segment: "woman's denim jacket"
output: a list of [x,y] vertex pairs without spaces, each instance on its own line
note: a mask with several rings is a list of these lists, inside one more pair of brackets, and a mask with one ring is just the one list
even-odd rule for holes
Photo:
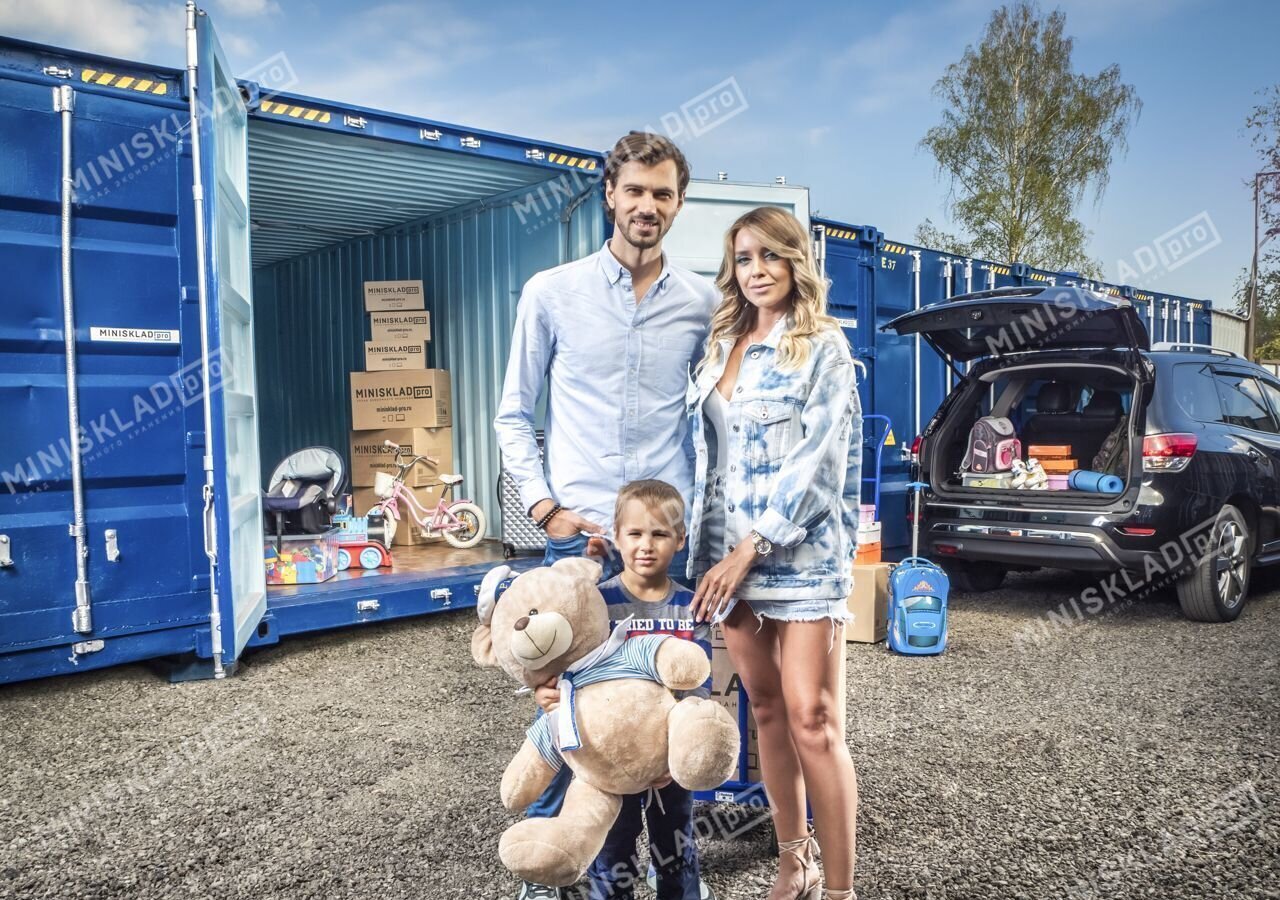
[[[757,561],[737,591],[740,598],[779,601],[844,597],[851,589],[861,474],[861,410],[848,343],[839,330],[813,337],[810,358],[797,370],[782,370],[775,364],[779,341],[789,323],[785,317],[762,342],[747,347],[728,408],[729,437],[728,471],[724,472],[726,541],[732,547],[755,531],[773,543],[775,552]],[[695,482],[689,538],[689,577],[700,578],[717,562],[720,549],[709,548],[702,525],[709,468],[716,458],[715,436],[707,427],[703,406],[723,373],[733,342],[724,339],[718,363],[706,367],[689,389],[690,436],[695,454]]]

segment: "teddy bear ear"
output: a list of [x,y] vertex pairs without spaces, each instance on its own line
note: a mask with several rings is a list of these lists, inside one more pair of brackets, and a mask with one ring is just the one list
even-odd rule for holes
[[493,613],[497,600],[514,575],[514,571],[509,566],[500,565],[486,573],[479,587],[477,597],[477,612],[480,622],[484,625],[491,625]]
[[491,627],[487,625],[479,625],[473,633],[471,641],[471,650],[473,659],[479,666],[489,668],[498,668],[499,664],[493,644]]
[[588,579],[594,584],[599,581],[603,570],[601,564],[596,560],[585,557],[569,557],[558,561],[551,566],[552,570],[576,579]]

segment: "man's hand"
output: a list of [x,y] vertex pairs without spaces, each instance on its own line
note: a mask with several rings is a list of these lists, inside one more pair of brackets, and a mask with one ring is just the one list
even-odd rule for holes
[[534,696],[537,703],[544,713],[548,714],[557,708],[560,700],[560,693],[556,686],[558,680],[555,676],[534,688]]
[[[548,536],[556,538],[567,538],[582,532],[593,534],[603,533],[604,529],[600,526],[585,519],[572,510],[563,509],[550,520],[545,529]],[[536,523],[554,508],[555,502],[549,498],[538,502],[530,511],[530,517]]]

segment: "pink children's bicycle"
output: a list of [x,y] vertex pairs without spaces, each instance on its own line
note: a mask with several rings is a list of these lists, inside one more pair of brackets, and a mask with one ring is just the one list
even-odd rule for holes
[[413,466],[422,461],[438,464],[432,457],[416,456],[405,463],[406,450],[388,439],[384,444],[395,450],[395,463],[399,471],[395,477],[385,472],[376,472],[374,490],[380,501],[372,510],[381,513],[386,524],[388,545],[392,540],[400,517],[399,501],[404,500],[407,514],[421,529],[424,538],[442,537],[455,548],[464,549],[474,547],[483,540],[486,530],[486,518],[479,506],[467,499],[447,500],[455,487],[464,481],[461,474],[440,474],[440,480],[445,486],[440,499],[433,511],[428,511],[404,484],[406,475]]

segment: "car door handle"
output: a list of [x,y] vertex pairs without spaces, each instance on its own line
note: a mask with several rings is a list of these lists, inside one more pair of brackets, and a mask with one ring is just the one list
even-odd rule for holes
[[1263,454],[1255,448],[1250,447],[1247,451],[1247,455],[1253,460],[1257,460],[1262,458]]

